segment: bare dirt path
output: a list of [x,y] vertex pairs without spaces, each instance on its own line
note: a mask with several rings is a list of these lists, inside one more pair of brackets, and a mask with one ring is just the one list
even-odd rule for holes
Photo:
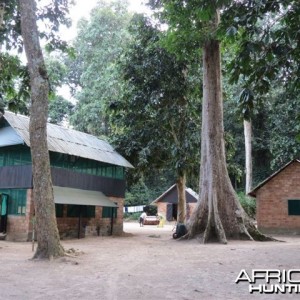
[[152,226],[139,227],[138,223],[125,223],[124,227],[125,231],[132,234],[122,237],[90,237],[79,240],[61,241],[66,249],[74,248],[84,253],[75,258],[67,257],[49,262],[31,261],[32,253],[30,243],[16,243],[0,241],[0,299],[54,299],[87,299],[128,300],[143,299],[147,300],[168,299],[270,299],[299,299],[299,294],[273,295],[249,294],[247,282],[242,282],[236,285],[235,280],[241,269],[251,270],[256,269],[300,269],[300,237],[281,237],[286,243],[269,242],[268,243],[232,241],[227,245],[212,244],[202,245],[195,241],[183,241],[179,242],[172,239],[172,226],[168,225],[163,228]]

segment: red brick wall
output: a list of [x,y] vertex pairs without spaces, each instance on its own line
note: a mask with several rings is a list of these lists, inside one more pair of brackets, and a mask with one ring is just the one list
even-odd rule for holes
[[[102,218],[102,207],[96,207],[95,214],[95,218],[81,218],[81,228],[80,237],[91,235],[97,235],[106,236],[111,234],[111,218]],[[62,239],[67,238],[78,238],[79,218],[70,218],[64,217],[62,218],[57,218],[57,222],[60,235]],[[121,235],[123,232],[123,214],[124,198],[119,198],[109,197],[111,201],[115,202],[118,206],[117,213],[117,217],[113,223],[113,235]],[[65,204],[64,209],[64,216],[68,215],[67,214],[67,207]]]
[[163,216],[163,217],[166,221],[166,213],[167,207],[167,203],[161,202],[159,202],[155,205],[157,205],[157,213],[162,216]]
[[[24,216],[16,216],[10,215],[8,216],[7,233],[8,233],[6,239],[14,241],[28,241],[32,239],[32,219],[34,208],[32,197],[32,191],[30,188],[27,192],[26,215]],[[81,218],[81,230],[80,234],[82,238],[85,235],[107,235],[111,235],[111,218],[106,218],[102,219],[102,207],[96,207],[95,218]],[[62,218],[57,218],[57,223],[60,235],[62,239],[67,238],[78,238],[79,221],[78,218],[70,218],[64,217]],[[118,206],[117,213],[117,217],[113,223],[113,235],[121,235],[123,232],[123,213],[124,199],[122,198],[109,197],[111,201],[115,202]],[[63,216],[67,216],[67,206],[65,204]]]
[[288,216],[288,199],[300,199],[300,163],[294,162],[288,166],[258,190],[256,196],[257,212],[256,217],[259,230],[266,233],[300,233],[300,216]]
[[26,212],[26,216],[8,215],[7,224],[7,235],[6,239],[8,240],[15,241],[26,241],[31,239],[32,227],[33,206],[32,197],[32,190],[28,188],[27,193]]
[[[158,202],[157,204],[156,202],[157,208],[157,212],[166,219],[167,204],[169,203],[163,202]],[[196,206],[197,203],[188,203],[187,206],[187,218],[188,220],[193,211]]]

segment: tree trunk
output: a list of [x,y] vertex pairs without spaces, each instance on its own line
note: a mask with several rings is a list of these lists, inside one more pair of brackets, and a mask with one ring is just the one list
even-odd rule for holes
[[3,25],[5,10],[5,3],[6,2],[0,1],[0,29],[2,29]]
[[244,127],[245,147],[245,160],[246,178],[246,182],[245,191],[247,195],[251,190],[252,186],[252,123],[250,119],[250,121],[244,120]]
[[184,173],[183,175],[179,176],[177,180],[177,186],[178,198],[177,217],[177,223],[180,223],[185,224],[186,220],[186,196],[185,192],[186,184],[186,177]]
[[244,239],[253,239],[246,227],[252,232],[260,236],[251,220],[247,216],[242,208],[230,181],[226,164],[224,140],[223,113],[223,105],[221,79],[221,70],[220,43],[216,40],[210,40],[205,43],[203,50],[203,98],[202,121],[201,150],[200,187],[200,198],[189,222],[187,237],[191,238],[200,235],[204,243],[212,240],[216,240],[222,243],[227,243],[227,238]]
[[33,177],[33,197],[35,209],[37,238],[38,246],[33,258],[49,258],[63,256],[64,250],[60,243],[56,220],[54,198],[51,177],[49,156],[47,144],[47,124],[49,87],[47,75],[47,71],[45,67],[43,56],[39,42],[39,38],[36,20],[36,4],[34,0],[20,0],[21,26],[23,40],[29,68],[31,92],[31,109],[29,129],[30,131],[30,143],[32,159]]

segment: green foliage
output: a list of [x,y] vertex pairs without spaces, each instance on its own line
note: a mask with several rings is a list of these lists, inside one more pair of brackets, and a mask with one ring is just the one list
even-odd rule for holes
[[18,9],[19,5],[18,0],[11,0],[9,1],[5,1],[4,20],[3,24],[0,28],[0,44],[5,46],[6,50],[17,49],[20,54],[23,49],[21,34],[20,14]]
[[[150,165],[151,172],[146,172],[147,176],[142,177],[136,180],[135,172],[130,172],[127,176],[127,190],[125,196],[125,205],[148,205],[173,185],[176,180],[176,175],[172,169],[157,169],[153,170]],[[197,190],[199,184],[198,179],[197,173],[187,177],[189,178],[187,185],[195,190]],[[195,179],[194,186],[191,184],[192,178]]]
[[271,96],[268,114],[268,127],[267,129],[270,135],[270,141],[271,167],[274,171],[278,169],[291,160],[300,157],[300,141],[297,140],[297,136],[300,131],[300,123],[299,121],[300,109],[299,105],[300,101],[299,93],[292,91],[283,91],[279,89],[275,89]]
[[116,63],[128,41],[129,37],[127,30],[127,26],[131,17],[127,10],[127,2],[119,0],[108,3],[105,1],[99,1],[98,6],[91,11],[90,20],[81,20],[79,24],[79,32],[74,44],[76,51],[76,57],[75,61],[69,63],[71,73],[69,77],[72,81],[73,89],[78,87],[77,92],[75,96],[78,100],[75,112],[70,121],[76,129],[99,136],[105,134],[107,136],[110,130],[108,122],[108,115],[106,111],[107,103],[119,99],[121,96],[123,87],[120,81],[116,66]]
[[300,113],[299,113],[296,120],[297,124],[297,129],[296,140],[299,144],[300,142],[300,130],[299,126],[300,122]]
[[299,1],[266,1],[257,0],[253,1],[234,1],[232,6],[226,10],[223,16],[223,25],[224,31],[228,26],[232,26],[237,29],[235,34],[236,42],[236,54],[231,62],[228,66],[231,74],[231,82],[236,82],[242,77],[244,82],[244,87],[251,89],[256,96],[263,95],[270,91],[272,84],[275,80],[284,84],[299,87],[299,78],[300,72],[297,63],[300,57],[299,42],[299,25],[300,5]]
[[143,205],[149,204],[152,200],[150,196],[150,192],[148,188],[142,179],[140,179],[136,184],[132,185],[130,189],[126,192],[125,197],[125,204],[126,206]]
[[140,212],[135,212],[137,213],[124,213],[124,217],[123,215],[124,220],[129,221],[138,221],[141,214]]
[[194,57],[199,56],[203,45],[208,39],[214,39],[218,38],[216,28],[212,27],[212,19],[214,19],[217,11],[232,2],[228,0],[215,0],[211,1],[201,0],[191,0],[187,1],[175,0],[170,1],[166,0],[149,0],[148,2],[151,8],[155,10],[155,14],[161,23],[167,24],[167,34],[163,44],[170,50],[181,58]]
[[[14,56],[7,53],[0,53],[0,64],[1,68],[0,77],[0,99],[2,99],[1,107],[13,111],[21,113],[25,115],[29,113],[30,89],[30,81],[27,67],[23,65],[17,56]],[[73,105],[60,97],[56,97],[55,95],[57,87],[61,87],[65,80],[65,67],[62,61],[59,60],[57,56],[47,56],[46,61],[47,68],[51,90],[51,94],[49,108],[50,112],[49,113],[50,122],[59,123],[62,121],[63,117],[71,113]]]
[[255,199],[248,196],[243,193],[238,193],[238,196],[241,204],[246,213],[252,218],[255,218],[256,212],[256,201]]
[[48,120],[50,123],[57,124],[61,124],[66,118],[72,114],[74,108],[73,104],[62,97],[58,96],[51,100],[50,99],[49,108]]
[[28,102],[30,98],[29,91],[29,76],[27,68],[22,64],[18,57],[11,55],[7,53],[0,53],[0,91],[1,109],[7,108],[12,111],[28,114]]
[[225,141],[226,157],[228,173],[232,179],[233,177],[236,182],[240,182],[243,174],[242,167],[239,165],[237,160],[235,160],[236,152],[237,150],[235,140],[232,134],[228,131],[229,132],[225,132]]
[[152,205],[148,205],[144,207],[144,211],[148,214],[147,215],[155,216],[157,213],[157,206]]
[[[4,52],[6,50],[17,50],[20,54],[23,50],[23,43],[21,34],[19,4],[19,1],[13,0],[8,1],[4,1],[4,21],[0,29],[0,44],[2,48],[0,55],[0,97],[2,102],[2,106],[12,111],[19,112],[23,114],[28,114],[28,110],[30,97],[30,82],[27,67],[22,64],[19,58]],[[73,2],[66,0],[52,0],[47,2],[46,6],[44,2],[42,7],[38,4],[37,17],[38,21],[46,22],[47,26],[43,27],[44,29],[39,32],[40,38],[45,40],[47,44],[46,48],[51,50],[58,49],[70,52],[67,44],[59,38],[58,32],[60,25],[64,25],[69,26],[71,23],[67,16],[68,12],[69,2]],[[53,72],[50,77],[54,80],[54,86],[59,85],[58,78],[53,77],[59,73]]]
[[238,104],[238,112],[246,119],[252,119],[254,136],[253,143],[253,167],[254,171],[253,178],[254,184],[260,182],[285,163],[299,155],[297,136],[299,132],[299,123],[297,119],[299,115],[297,90],[299,89],[299,70],[297,61],[299,61],[299,16],[300,8],[299,1],[245,1],[233,2],[231,6],[224,10],[222,17],[223,22],[220,31],[227,32],[227,39],[225,43],[231,54],[230,63],[226,65],[227,74],[230,78],[229,83],[239,85],[240,93]]
[[[60,49],[65,51],[68,47],[67,43],[61,40],[58,34],[59,29],[62,24],[68,27],[71,25],[71,20],[67,17],[69,12],[69,5],[73,3],[73,1],[65,0],[49,0],[45,6],[44,2],[40,7],[38,0],[37,18],[38,20],[48,24],[43,28],[46,30],[39,30],[40,38],[47,41],[47,46],[49,50]],[[21,34],[20,16],[19,7],[19,0],[10,0],[4,2],[5,6],[4,21],[4,25],[0,29],[0,44],[5,46],[6,50],[17,49],[20,54],[23,49],[23,44]]]
[[57,89],[58,88],[62,86],[66,81],[66,78],[67,68],[64,62],[65,58],[66,55],[63,55],[59,52],[54,52],[45,56],[45,62],[49,79],[50,88],[50,92],[51,94],[55,94]]
[[[192,91],[192,86],[187,87],[187,79],[190,73],[193,77],[190,82],[196,83],[195,74],[199,73],[198,66],[194,69],[183,60],[179,60],[173,55],[167,52],[160,44],[160,32],[149,20],[136,14],[130,28],[132,36],[132,41],[122,59],[120,67],[125,83],[125,91],[124,96],[116,101],[110,103],[110,108],[113,113],[111,123],[114,136],[114,142],[121,152],[125,154],[136,167],[135,174],[139,177],[139,172],[150,172],[154,169],[171,168],[178,174],[186,172],[199,163],[199,126],[200,106],[199,95],[189,95],[189,87]],[[200,85],[198,74],[198,84]]]
[[241,113],[244,119],[249,121],[250,119],[251,121],[251,115],[253,114],[254,104],[254,95],[252,91],[247,88],[244,88],[240,94],[239,99],[239,107],[241,111]]

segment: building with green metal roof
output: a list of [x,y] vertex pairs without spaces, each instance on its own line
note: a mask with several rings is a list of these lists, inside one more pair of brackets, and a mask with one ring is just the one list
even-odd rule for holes
[[[57,223],[61,237],[81,237],[88,234],[100,235],[119,234],[123,231],[123,206],[125,194],[125,169],[134,167],[126,159],[116,152],[109,143],[94,136],[85,133],[47,123],[47,137],[56,210]],[[1,215],[0,232],[9,240],[30,240],[33,232],[34,208],[34,202],[32,198],[32,167],[29,134],[29,117],[6,111],[0,120],[0,191],[1,195],[0,208]]]

